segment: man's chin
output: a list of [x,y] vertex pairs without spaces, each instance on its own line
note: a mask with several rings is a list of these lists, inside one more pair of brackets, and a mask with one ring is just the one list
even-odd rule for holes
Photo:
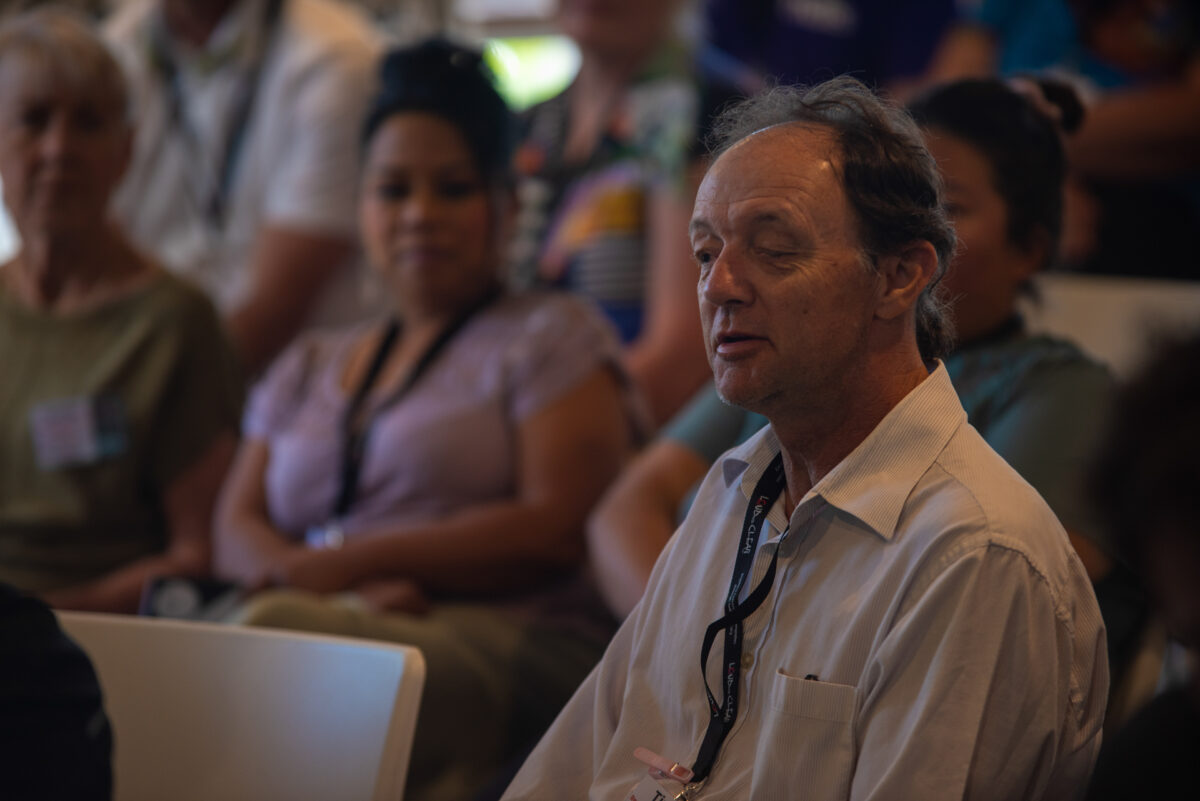
[[718,395],[724,403],[753,412],[761,413],[770,394],[761,387],[752,385],[748,382],[727,379],[723,380],[717,379],[715,384]]

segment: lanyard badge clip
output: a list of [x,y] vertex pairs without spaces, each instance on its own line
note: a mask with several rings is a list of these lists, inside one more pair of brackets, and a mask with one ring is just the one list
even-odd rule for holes
[[673,801],[689,801],[695,797],[704,784],[704,780],[692,782],[685,785],[681,791],[674,797]]
[[[693,796],[703,782],[691,782],[693,775],[692,770],[643,747],[637,747],[633,754],[637,760],[648,766],[648,773],[629,795],[633,801],[686,801]],[[676,783],[683,785],[678,792],[667,788]]]

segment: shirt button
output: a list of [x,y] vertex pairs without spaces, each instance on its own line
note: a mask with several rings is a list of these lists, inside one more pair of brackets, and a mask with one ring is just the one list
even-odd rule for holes
[[754,663],[754,658],[753,654],[744,654],[741,659],[741,664],[743,668],[748,669],[752,667]]

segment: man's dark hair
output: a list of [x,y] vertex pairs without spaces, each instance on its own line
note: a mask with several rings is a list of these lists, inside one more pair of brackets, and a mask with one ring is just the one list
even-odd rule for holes
[[787,123],[811,124],[831,132],[838,150],[834,165],[856,219],[865,257],[873,264],[882,256],[893,255],[914,241],[928,241],[938,253],[938,269],[919,299],[916,310],[917,338],[922,357],[928,361],[945,355],[953,345],[953,331],[940,290],[940,281],[954,253],[956,238],[942,204],[942,182],[935,162],[923,143],[921,133],[906,111],[876,96],[862,83],[845,75],[814,86],[779,86],[725,109],[715,122],[711,138],[714,159],[741,140],[765,128]]

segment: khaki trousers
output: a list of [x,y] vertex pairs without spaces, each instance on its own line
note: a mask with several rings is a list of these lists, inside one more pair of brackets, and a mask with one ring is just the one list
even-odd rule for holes
[[234,623],[390,641],[415,646],[423,652],[427,669],[406,790],[407,801],[469,801],[544,730],[603,653],[602,645],[570,633],[535,627],[480,604],[449,604],[437,606],[427,615],[383,614],[370,611],[352,596],[322,596],[290,590],[272,590],[258,594],[232,616]]

